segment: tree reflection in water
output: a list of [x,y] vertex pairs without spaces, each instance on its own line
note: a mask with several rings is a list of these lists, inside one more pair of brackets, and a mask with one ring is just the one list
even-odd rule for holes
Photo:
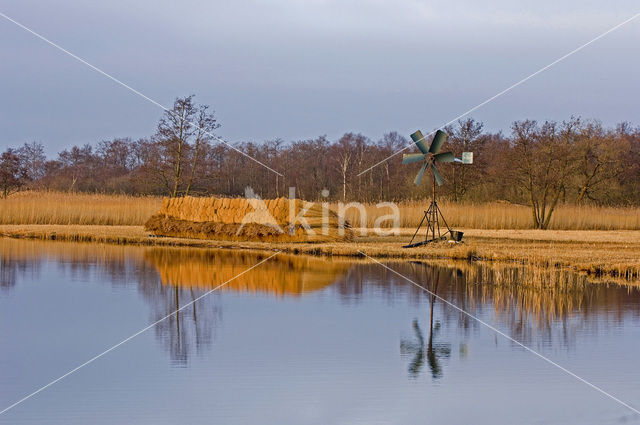
[[[616,328],[627,319],[640,320],[640,294],[635,286],[590,282],[588,277],[561,271],[512,265],[443,262],[426,264],[399,262],[389,265],[396,271],[418,283],[429,284],[438,295],[466,311],[483,318],[522,343],[537,348],[541,346],[570,347],[582,336]],[[134,247],[88,244],[0,239],[0,290],[9,295],[23,277],[34,277],[37,281],[48,267],[54,267],[64,276],[122,287],[136,288],[150,308],[150,323],[170,314],[212,288],[245,270],[265,258],[265,254],[218,250]],[[429,304],[429,337],[425,336],[427,325],[416,319],[412,325],[413,338],[401,341],[402,356],[410,357],[409,376],[419,376],[427,363],[435,380],[443,375],[443,360],[450,356],[450,345],[440,339],[445,329],[454,329],[463,338],[480,328],[478,323],[411,284],[406,279],[385,270],[378,265],[280,254],[277,258],[221,288],[221,292],[260,293],[275,297],[299,297],[313,291],[326,289],[344,303],[360,303],[366,300],[381,299],[392,303],[398,300],[417,306]],[[185,365],[192,354],[201,352],[211,345],[222,316],[218,300],[220,294],[216,292],[158,324],[155,331],[174,363]]]
[[200,354],[211,345],[215,331],[222,318],[222,311],[216,299],[218,294],[213,293],[201,299],[180,311],[176,311],[201,295],[206,291],[192,288],[182,288],[178,286],[163,285],[158,277],[157,272],[141,275],[139,290],[151,309],[150,316],[151,323],[168,316],[165,320],[161,321],[153,328],[157,337],[163,344],[170,357],[173,364],[183,366],[188,364],[189,359],[194,353]]
[[[248,270],[270,254],[240,251],[173,248],[147,248],[144,252],[145,263],[152,266],[160,277],[161,286],[157,284],[157,275],[153,276],[149,285],[142,284],[143,291],[153,309],[153,321],[176,312],[156,326],[156,333],[168,347],[172,360],[179,364],[186,364],[191,353],[211,344],[213,331],[223,315],[216,300],[222,292],[260,293],[278,296],[297,296],[327,287],[343,272],[350,267],[349,263],[309,257],[301,257],[282,254],[257,268]],[[181,311],[175,312],[181,307],[197,298],[204,293],[218,286],[225,281],[229,283]]]

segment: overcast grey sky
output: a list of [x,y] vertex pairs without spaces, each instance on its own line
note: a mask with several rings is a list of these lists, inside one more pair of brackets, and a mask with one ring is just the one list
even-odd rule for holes
[[[478,1],[375,0],[150,1],[16,1],[0,0],[0,11],[18,21],[163,104],[170,105],[175,97],[194,93],[198,101],[213,106],[222,125],[217,134],[231,141],[311,138],[325,134],[333,139],[350,130],[376,138],[393,129],[407,135],[417,129],[431,130],[640,11],[638,0],[595,1],[591,0]],[[0,148],[34,140],[44,143],[50,155],[73,144],[93,143],[116,137],[144,137],[153,133],[161,110],[0,17]],[[625,120],[640,124],[640,17],[474,113],[490,130],[507,129],[512,121],[525,118],[562,120],[572,115],[601,119],[606,126]]]

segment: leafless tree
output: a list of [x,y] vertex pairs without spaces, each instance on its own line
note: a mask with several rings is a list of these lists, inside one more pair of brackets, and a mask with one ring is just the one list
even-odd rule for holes
[[41,143],[33,142],[29,143],[26,143],[16,150],[25,173],[25,178],[30,182],[34,182],[39,180],[44,176],[45,170],[46,157],[44,147]]
[[483,169],[477,166],[479,161],[484,161],[482,153],[483,146],[486,139],[482,134],[483,123],[476,121],[472,118],[458,121],[456,126],[449,126],[445,131],[449,136],[447,143],[447,150],[451,150],[459,158],[463,152],[469,151],[474,153],[475,167],[460,166],[444,167],[444,173],[450,175],[450,182],[454,202],[464,198],[470,188],[475,185],[480,183],[483,175],[479,172]]
[[351,168],[355,160],[356,152],[355,140],[356,136],[351,133],[346,134],[334,145],[332,150],[336,168],[338,170],[341,181],[341,186],[342,200],[346,202],[347,194],[347,189]]
[[[219,127],[213,112],[208,112],[208,106],[195,104],[193,95],[176,99],[171,110],[165,112],[158,125],[157,132],[153,139],[157,146],[149,151],[152,155],[157,166],[156,171],[167,187],[169,196],[175,197],[181,194],[188,194],[192,188],[204,145],[210,140],[212,132]],[[185,168],[188,173],[185,180]]]
[[603,189],[603,198],[609,198],[612,184],[624,170],[622,156],[630,150],[630,144],[625,138],[617,137],[611,132],[606,132],[599,123],[589,123],[581,128],[581,133],[576,148],[577,153],[576,174],[577,192],[576,203],[583,203],[587,200],[596,201],[597,191]]
[[0,188],[2,192],[2,198],[7,198],[11,193],[19,188],[24,184],[26,176],[26,170],[22,167],[19,155],[14,149],[9,148],[0,155]]
[[512,127],[513,133],[513,149],[511,157],[511,178],[523,191],[527,195],[531,209],[534,227],[540,229],[547,229],[554,211],[561,197],[565,192],[569,177],[575,169],[575,151],[574,147],[576,136],[575,121],[565,122],[559,130],[556,122],[545,122],[540,128],[536,121],[527,120],[514,123]]

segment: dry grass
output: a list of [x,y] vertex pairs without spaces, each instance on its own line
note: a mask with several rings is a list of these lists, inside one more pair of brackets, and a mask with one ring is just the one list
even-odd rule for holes
[[120,195],[89,194],[40,191],[42,192],[19,192],[6,199],[0,199],[0,224],[41,224],[90,225],[141,225],[160,208],[162,198]]
[[[20,192],[0,201],[0,224],[72,224],[95,225],[141,225],[161,208],[162,197],[144,197],[121,195],[88,194],[53,192]],[[480,229],[531,229],[531,212],[527,206],[504,203],[472,204],[453,203],[443,201],[439,204],[449,224],[453,227]],[[640,208],[605,207],[560,205],[552,217],[551,230],[640,230]],[[428,203],[429,202],[405,202],[398,204],[400,209],[400,227],[415,227],[419,222]],[[389,208],[378,208],[373,204],[365,204],[366,218],[365,227],[372,227],[378,217],[389,214]],[[358,212],[354,207],[346,211],[345,218],[355,227],[361,226]],[[389,228],[393,224],[388,221],[383,224]],[[337,212],[337,204],[333,204],[332,208]]]
[[[321,242],[352,239],[352,233],[347,224],[342,222],[336,213],[328,209],[324,210],[320,204],[309,203],[299,199],[289,200],[285,197],[264,200],[240,198],[206,197],[188,197],[163,198],[161,210],[145,223],[145,229],[156,235],[208,239],[298,242]],[[310,229],[304,228],[298,220],[301,217]]]
[[[530,208],[526,206],[500,202],[496,203],[476,204],[455,203],[442,201],[439,205],[449,225],[453,227],[480,229],[532,229],[532,214]],[[640,230],[640,208],[622,207],[610,207],[559,205],[553,215],[550,226],[551,230]],[[404,202],[399,204],[400,214],[400,227],[416,227],[422,218],[425,210],[429,204],[428,200],[424,202]],[[346,209],[345,218],[355,227],[374,227],[375,222],[378,217],[390,214],[390,208],[378,208],[373,204],[365,204],[366,219],[364,225],[361,224],[359,211],[355,208]],[[381,227],[392,227],[392,221],[385,221]],[[337,210],[337,204],[331,207]]]

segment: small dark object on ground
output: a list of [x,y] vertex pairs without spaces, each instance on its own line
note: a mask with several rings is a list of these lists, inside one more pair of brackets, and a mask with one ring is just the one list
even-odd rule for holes
[[450,239],[453,241],[457,242],[461,242],[463,237],[464,232],[460,231],[452,230],[450,232]]

